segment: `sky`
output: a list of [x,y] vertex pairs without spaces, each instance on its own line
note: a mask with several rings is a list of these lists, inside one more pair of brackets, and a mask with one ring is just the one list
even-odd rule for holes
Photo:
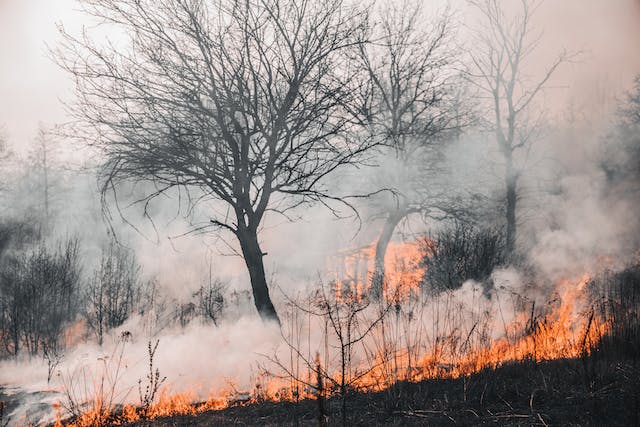
[[[538,11],[536,25],[544,34],[541,50],[541,65],[562,48],[581,53],[578,61],[563,68],[556,77],[556,85],[560,90],[554,91],[552,104],[564,106],[571,102],[579,108],[586,108],[590,104],[601,103],[603,97],[618,93],[629,85],[634,75],[640,73],[640,0],[547,0]],[[67,120],[61,100],[71,100],[73,84],[48,56],[47,45],[55,46],[59,39],[56,24],[61,23],[68,29],[75,32],[81,27],[83,20],[76,0],[0,0],[0,123],[11,144],[19,150],[34,139],[39,121],[52,124]],[[463,11],[463,19],[468,19],[464,0],[451,0],[452,7]],[[505,5],[512,6],[516,0],[502,0]],[[443,1],[423,0],[440,6]]]
[[80,14],[75,11],[76,5],[74,0],[0,0],[0,122],[13,146],[19,149],[35,137],[39,120],[49,124],[65,121],[66,117],[60,98],[70,99],[73,87],[71,82],[63,72],[49,57],[46,44],[54,46],[59,39],[56,23],[63,22],[67,26],[75,27],[80,20]]

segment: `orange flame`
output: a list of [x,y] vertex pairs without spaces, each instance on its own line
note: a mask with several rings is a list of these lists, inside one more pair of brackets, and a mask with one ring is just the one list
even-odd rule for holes
[[[389,242],[384,259],[385,273],[383,294],[388,301],[393,301],[399,297],[403,299],[413,292],[417,292],[425,270],[421,265],[421,253],[420,244],[416,241],[410,242]],[[364,247],[344,252],[332,257],[328,261],[328,269],[334,278],[335,287],[334,292],[336,300],[341,300],[345,295],[359,299],[371,288],[371,279],[374,273],[376,245],[373,243]]]
[[[400,380],[419,381],[432,378],[453,378],[469,375],[486,368],[493,368],[512,361],[531,360],[538,361],[577,357],[588,354],[601,337],[609,331],[611,325],[591,309],[587,287],[591,277],[586,274],[578,278],[560,280],[555,284],[553,297],[541,313],[535,313],[533,304],[523,305],[510,322],[500,325],[504,332],[494,339],[485,331],[480,330],[481,319],[476,321],[468,330],[455,325],[442,334],[432,334],[430,345],[425,345],[423,337],[426,333],[423,325],[414,326],[414,338],[410,338],[409,328],[417,323],[415,310],[397,311],[388,322],[372,332],[366,355],[353,370],[355,379],[350,386],[366,390],[381,390]],[[171,394],[168,387],[164,388],[157,403],[144,410],[131,405],[124,406],[118,414],[98,402],[88,411],[65,425],[81,427],[100,424],[107,420],[113,425],[182,414],[194,415],[205,411],[223,409],[231,405],[265,401],[294,401],[317,397],[316,393],[331,394],[331,389],[314,390],[313,384],[321,358],[316,355],[317,368],[310,366],[306,382],[262,377],[250,395],[239,397],[237,393],[226,391],[197,404],[196,393]],[[395,243],[391,242],[385,258],[386,280],[387,286],[383,294],[389,302],[408,305],[421,300],[420,287],[424,272],[420,265],[421,253],[418,243]],[[374,266],[374,244],[356,251],[344,254],[334,263],[334,298],[338,302],[360,301],[367,290]],[[405,331],[395,337],[404,343],[389,343],[392,328]],[[495,319],[483,318],[491,331],[495,333]],[[458,312],[446,306],[447,323]],[[63,425],[58,410],[57,426]],[[338,378],[338,372],[325,375]]]

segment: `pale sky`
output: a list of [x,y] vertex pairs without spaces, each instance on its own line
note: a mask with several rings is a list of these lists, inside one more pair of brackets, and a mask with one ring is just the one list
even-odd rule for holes
[[51,124],[66,120],[59,98],[69,97],[72,92],[71,82],[66,76],[51,60],[48,56],[46,44],[55,45],[58,39],[57,22],[64,22],[66,26],[77,27],[80,20],[76,8],[74,0],[0,0],[0,124],[4,125],[11,143],[19,148],[33,139],[39,121]]
[[[0,125],[4,125],[13,146],[23,146],[34,138],[39,120],[50,124],[66,120],[59,98],[69,99],[72,93],[71,82],[47,56],[46,44],[55,45],[58,39],[56,23],[61,22],[69,29],[77,30],[83,21],[75,0],[0,0]],[[566,104],[570,99],[579,105],[597,101],[599,92],[617,92],[628,86],[633,76],[640,73],[640,0],[547,0],[539,12],[537,27],[544,30],[543,51],[551,54],[563,47],[584,52],[580,63],[565,67],[558,75],[558,85],[564,88],[557,93],[555,103]],[[455,8],[465,4],[463,0],[451,0]],[[501,0],[507,5],[512,6],[516,0]],[[432,4],[441,2],[423,0]]]

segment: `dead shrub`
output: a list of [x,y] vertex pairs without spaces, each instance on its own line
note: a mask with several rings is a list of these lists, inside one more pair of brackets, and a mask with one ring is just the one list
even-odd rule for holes
[[465,282],[472,279],[481,282],[485,281],[497,267],[506,263],[505,240],[503,232],[496,228],[482,228],[464,222],[454,221],[451,226],[424,238],[422,245],[423,255],[422,265],[426,268],[422,283],[425,288],[437,292],[450,289],[457,289]]

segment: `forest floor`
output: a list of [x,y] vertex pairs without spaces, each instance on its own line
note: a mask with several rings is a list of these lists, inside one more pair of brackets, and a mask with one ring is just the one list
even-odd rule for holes
[[[537,363],[532,361],[513,363],[460,378],[428,380],[417,383],[401,382],[382,392],[364,393],[352,392],[347,397],[345,426],[374,426],[378,425],[397,426],[442,425],[470,426],[483,425],[518,426],[585,426],[640,425],[640,360],[602,360],[596,355],[578,359],[564,359]],[[206,412],[193,416],[177,416],[136,423],[129,426],[293,426],[342,425],[341,398],[337,396],[324,401],[326,415],[320,424],[318,400],[307,400],[296,402],[268,402],[236,405],[223,410]]]

